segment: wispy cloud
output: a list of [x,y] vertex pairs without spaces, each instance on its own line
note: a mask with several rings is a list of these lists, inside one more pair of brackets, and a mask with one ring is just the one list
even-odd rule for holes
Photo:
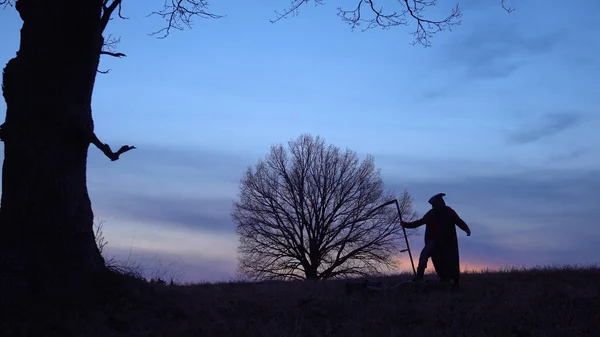
[[[235,233],[235,227],[229,216],[234,195],[227,199],[223,198],[208,198],[188,196],[180,196],[167,193],[161,197],[153,197],[133,194],[118,196],[102,201],[103,209],[109,209],[113,212],[117,212],[121,215],[141,222],[156,223],[171,223],[183,228],[192,229],[206,229],[227,234]],[[224,181],[220,183],[227,185]]]
[[534,122],[528,125],[524,125],[508,134],[508,139],[510,143],[517,144],[526,144],[534,142],[544,138],[552,136],[574,127],[581,123],[583,120],[583,115],[578,112],[557,112],[543,115],[543,116]]
[[544,54],[552,50],[556,44],[560,41],[560,35],[556,34],[550,34],[532,37],[523,36],[513,30],[497,31],[488,31],[482,30],[474,33],[460,44],[457,48],[460,48],[457,57],[461,60],[466,70],[467,76],[473,78],[499,78],[508,76],[521,67],[528,63],[531,58]]
[[556,162],[561,162],[574,160],[583,157],[591,152],[590,148],[584,146],[580,146],[582,147],[577,147],[573,149],[569,149],[569,150],[554,154],[555,155],[550,155],[546,163],[548,164],[552,164]]
[[[511,21],[514,15],[510,16],[505,13],[501,13],[502,8],[486,8],[485,12],[478,16],[476,22],[462,26],[465,31],[457,35],[455,40],[447,46],[447,52],[440,57],[447,66],[453,68],[457,67],[461,68],[468,79],[494,79],[506,77],[522,67],[529,64],[531,60],[552,52],[563,39],[564,34],[559,29],[542,33],[535,33],[530,30],[522,29],[523,25],[519,25],[520,21]],[[503,17],[491,18],[502,14]]]

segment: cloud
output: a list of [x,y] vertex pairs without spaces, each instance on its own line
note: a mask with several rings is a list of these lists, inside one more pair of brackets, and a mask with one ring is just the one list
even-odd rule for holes
[[534,142],[544,138],[552,136],[579,125],[583,119],[583,115],[577,112],[558,112],[544,115],[534,123],[522,126],[521,128],[513,131],[508,134],[508,142],[515,144],[526,144]]
[[541,56],[553,51],[562,38],[562,33],[552,32],[539,35],[526,35],[522,29],[507,22],[503,26],[497,25],[477,26],[471,29],[469,33],[461,39],[456,40],[448,47],[448,52],[443,56],[451,66],[457,66],[463,69],[465,75],[470,79],[494,79],[506,77],[527,64],[532,58]]
[[569,150],[554,154],[549,156],[548,160],[546,161],[546,165],[550,165],[556,162],[565,162],[574,160],[583,157],[591,152],[590,148],[581,146],[583,147],[577,147],[573,149],[569,149]]
[[119,214],[126,217],[140,221],[175,224],[180,227],[191,229],[207,229],[213,231],[221,231],[227,233],[235,233],[235,226],[229,216],[231,210],[233,199],[218,198],[210,199],[198,197],[183,197],[167,194],[163,196],[130,195],[111,198],[103,202],[103,208]]

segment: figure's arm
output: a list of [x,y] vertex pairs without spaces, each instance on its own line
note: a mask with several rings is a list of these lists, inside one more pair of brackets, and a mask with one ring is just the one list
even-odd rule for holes
[[450,209],[451,211],[455,220],[455,224],[462,230],[467,233],[467,237],[471,235],[471,231],[469,227],[466,223],[451,207]]
[[422,218],[414,221],[408,222],[401,221],[401,225],[406,228],[416,228],[426,224],[429,216],[430,212],[427,212]]

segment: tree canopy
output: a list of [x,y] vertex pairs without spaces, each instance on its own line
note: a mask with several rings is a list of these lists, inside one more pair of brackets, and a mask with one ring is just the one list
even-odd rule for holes
[[[385,190],[379,171],[375,167],[373,156],[368,156],[360,162],[357,153],[347,149],[343,151],[332,145],[326,145],[322,138],[303,135],[296,140],[288,142],[288,150],[282,145],[273,146],[269,154],[254,167],[249,168],[241,179],[239,201],[234,202],[232,214],[240,238],[239,253],[239,272],[243,275],[255,279],[320,279],[342,276],[372,274],[396,264],[395,258],[403,248],[403,233],[396,208],[378,207],[397,196]],[[399,198],[400,209],[404,220],[412,219],[414,215],[412,199],[406,190]]]

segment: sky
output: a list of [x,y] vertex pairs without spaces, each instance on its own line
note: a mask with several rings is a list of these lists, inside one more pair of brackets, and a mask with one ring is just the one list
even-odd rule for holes
[[[412,45],[411,26],[387,30],[353,31],[336,16],[336,6],[352,6],[353,0],[332,1],[321,7],[305,6],[298,16],[272,24],[268,21],[289,2],[272,0],[258,2],[212,1],[211,11],[228,16],[217,20],[195,20],[192,30],[175,31],[165,40],[147,35],[163,27],[160,18],[145,16],[162,5],[162,1],[124,1],[123,13],[129,20],[112,20],[107,32],[122,38],[117,50],[128,55],[122,59],[103,58],[99,69],[112,71],[97,78],[92,105],[97,135],[115,149],[124,144],[138,146],[113,163],[92,147],[89,152],[88,186],[96,219],[104,221],[108,257],[139,262],[150,272],[166,268],[184,282],[232,280],[235,276],[238,238],[230,214],[244,170],[267,154],[272,144],[284,143],[305,133],[322,136],[330,144],[373,156],[387,187],[399,192],[408,188],[420,216],[428,210],[427,198],[440,192],[473,230],[470,237],[459,231],[462,268],[471,269],[598,263],[600,236],[598,194],[600,187],[600,110],[600,91],[596,82],[600,74],[600,28],[595,23],[600,4],[597,0],[558,1],[554,0],[513,1],[516,10],[509,15],[499,5],[500,0],[462,0],[463,24],[434,37],[431,49]],[[0,10],[0,63],[5,64],[17,52],[21,22],[15,9]],[[427,13],[440,18],[455,3],[439,0],[438,8]],[[423,245],[422,236],[414,237],[410,245],[415,258]],[[407,257],[402,255],[400,269],[410,268]],[[7,105],[0,99],[0,112],[3,120]]]

